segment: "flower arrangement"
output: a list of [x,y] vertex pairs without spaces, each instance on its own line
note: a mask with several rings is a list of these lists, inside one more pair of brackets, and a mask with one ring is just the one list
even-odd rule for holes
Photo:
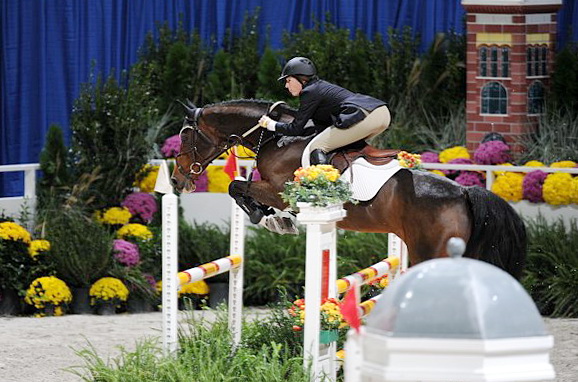
[[142,240],[146,241],[152,239],[153,235],[149,228],[142,224],[136,223],[130,223],[132,224],[127,224],[121,227],[117,232],[117,238],[122,239],[126,239],[132,237]]
[[[452,159],[447,162],[449,164],[462,164],[469,165],[474,164],[472,160],[468,158],[464,158],[460,157],[461,158],[456,158]],[[447,176],[452,178],[453,179],[459,175],[462,171],[456,170],[443,170],[443,171],[446,175]]]
[[422,165],[421,155],[417,154],[412,154],[405,151],[401,151],[397,156],[400,166],[407,168],[422,169]]
[[173,158],[177,156],[180,150],[181,142],[180,136],[178,134],[169,137],[165,140],[161,148],[161,152],[164,158]]
[[492,140],[483,143],[478,146],[474,153],[474,161],[479,164],[487,165],[491,165],[508,162],[512,160],[510,153],[510,149],[507,144],[500,140]]
[[290,205],[293,210],[297,210],[297,202],[304,202],[310,203],[314,206],[318,206],[325,207],[334,204],[348,202],[356,202],[352,197],[352,193],[348,184],[340,179],[340,175],[337,169],[330,165],[314,165],[304,168],[300,168],[295,171],[293,181],[286,182],[284,191],[281,194],[282,199]]
[[[341,313],[339,303],[333,298],[328,298],[323,301],[320,308],[321,310],[321,330],[335,330],[346,326]],[[305,299],[297,299],[288,308],[289,315],[292,319],[294,331],[302,331],[305,320]]]
[[[30,285],[26,292],[25,298],[25,302],[40,310],[45,309],[45,313],[40,313],[38,316],[53,314],[57,316],[64,314],[64,307],[72,301],[72,294],[65,282],[53,276],[41,277],[34,280]],[[53,312],[47,313],[48,309],[53,309]]]
[[140,191],[148,193],[153,192],[160,167],[161,166],[155,166],[147,164],[137,173],[135,183],[134,181],[134,186],[139,187]]
[[109,225],[123,225],[128,224],[132,216],[132,215],[128,208],[122,207],[112,207],[102,211],[96,211],[94,215],[95,218],[98,222]]
[[31,236],[29,232],[17,223],[9,221],[4,222],[0,223],[0,239],[15,241],[20,241],[27,244],[31,243]]
[[572,168],[577,167],[577,163],[573,161],[567,160],[565,161],[563,161],[555,162],[551,164],[550,165],[551,168]]
[[128,267],[132,267],[137,265],[140,260],[140,254],[137,245],[128,241],[120,239],[113,240],[113,251],[114,257],[119,263]]
[[35,259],[40,254],[42,254],[49,251],[51,247],[50,242],[47,240],[40,239],[38,240],[32,240],[29,245],[28,252],[31,257]]
[[470,155],[468,151],[465,147],[461,146],[456,146],[443,150],[439,155],[439,161],[442,163],[448,163],[450,160],[458,158],[463,158],[470,159]]
[[95,305],[109,303],[116,305],[123,301],[127,301],[129,292],[128,289],[121,280],[111,277],[103,277],[95,282],[90,288],[89,295],[91,298],[91,305]]
[[[190,283],[183,286],[178,290],[178,296],[181,297],[184,295],[201,295],[203,296],[209,294],[209,285],[203,280],[201,280],[196,282]],[[161,286],[162,288],[162,283]]]
[[440,163],[439,156],[437,153],[430,151],[426,151],[421,154],[421,161],[424,163]]
[[455,179],[456,182],[464,186],[474,186],[485,187],[484,177],[481,172],[471,171],[462,171]]
[[570,204],[574,198],[573,195],[573,179],[571,175],[567,173],[551,173],[545,178],[543,186],[543,198],[547,203],[555,205]]
[[209,166],[206,171],[207,175],[208,183],[208,191],[218,193],[224,193],[228,192],[228,187],[231,182],[230,177],[224,171],[224,166]]
[[539,203],[544,202],[543,193],[543,185],[546,178],[548,174],[540,170],[536,170],[528,173],[524,176],[523,183],[523,199],[528,200],[533,203]]
[[144,222],[149,223],[152,221],[154,215],[158,209],[156,200],[154,196],[148,193],[140,192],[135,192],[126,196],[121,205],[128,210],[133,217],[137,217]]
[[529,167],[546,167],[545,164],[539,161],[533,160],[527,162],[522,166]]
[[521,200],[523,195],[523,181],[524,175],[519,173],[510,172],[506,172],[505,174],[498,176],[492,187],[492,191],[499,196],[506,200],[516,202]]

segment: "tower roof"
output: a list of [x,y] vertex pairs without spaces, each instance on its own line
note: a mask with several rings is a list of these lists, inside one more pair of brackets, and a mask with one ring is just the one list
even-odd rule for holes
[[367,321],[367,330],[388,336],[404,337],[475,339],[493,339],[525,337],[547,336],[543,321],[532,299],[517,280],[502,270],[487,263],[466,258],[441,258],[424,262],[413,267],[404,275],[395,279],[385,291]]

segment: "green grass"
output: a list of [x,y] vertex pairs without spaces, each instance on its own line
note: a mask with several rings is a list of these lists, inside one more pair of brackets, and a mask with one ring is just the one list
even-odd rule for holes
[[157,339],[147,339],[139,343],[134,351],[121,350],[121,355],[111,360],[105,360],[91,347],[77,352],[84,362],[84,366],[70,371],[85,381],[112,382],[178,382],[182,381],[211,382],[221,381],[304,382],[308,380],[306,372],[303,368],[303,358],[294,354],[300,354],[301,350],[278,335],[271,335],[278,329],[279,321],[274,315],[258,322],[245,322],[243,326],[243,337],[241,346],[233,348],[227,325],[227,316],[221,312],[214,323],[191,320],[186,327],[181,329],[179,336],[180,349],[175,357],[164,357]]

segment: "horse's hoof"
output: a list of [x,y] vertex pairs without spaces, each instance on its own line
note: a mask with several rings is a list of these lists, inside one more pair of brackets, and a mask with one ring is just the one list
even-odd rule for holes
[[258,224],[264,216],[264,212],[260,209],[256,209],[249,215],[249,219],[252,224]]

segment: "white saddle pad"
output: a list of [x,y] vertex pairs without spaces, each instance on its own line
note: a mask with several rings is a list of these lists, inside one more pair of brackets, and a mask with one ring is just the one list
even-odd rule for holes
[[386,182],[396,173],[402,168],[399,164],[398,160],[393,160],[388,164],[379,166],[373,165],[363,158],[358,158],[353,162],[349,168],[344,171],[340,178],[345,182],[350,183],[354,198],[360,201],[366,201],[372,199]]

